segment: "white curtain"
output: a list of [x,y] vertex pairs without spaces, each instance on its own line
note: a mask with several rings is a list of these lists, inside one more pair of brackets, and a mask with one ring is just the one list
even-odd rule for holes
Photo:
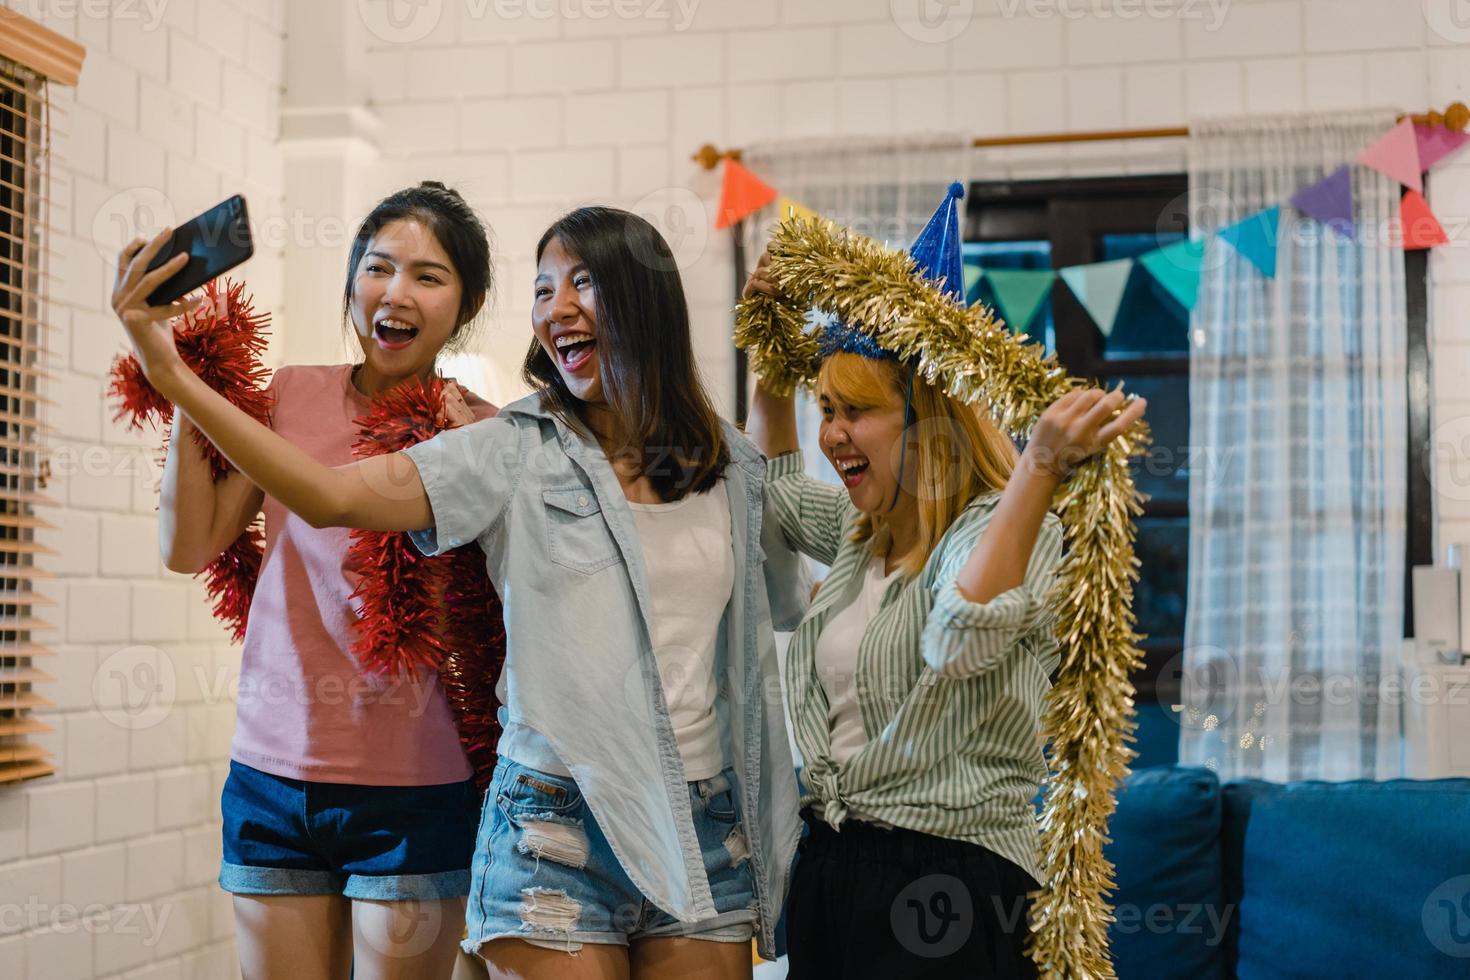
[[1202,462],[1191,472],[1188,606],[1183,676],[1181,762],[1209,765],[1223,778],[1305,779],[1389,778],[1402,774],[1400,687],[1406,518],[1406,319],[1403,251],[1391,241],[1401,194],[1396,181],[1361,166],[1351,168],[1357,239],[1348,241],[1285,205],[1293,193],[1349,162],[1394,124],[1392,112],[1205,123],[1191,128],[1189,173],[1192,228],[1210,232],[1274,204],[1282,204],[1278,277],[1270,281],[1226,243],[1210,237],[1191,330],[1191,440]]
[[[744,151],[743,163],[785,197],[842,225],[896,248],[907,248],[942,201],[949,185],[958,180],[968,188],[973,151],[972,138],[964,134],[946,134],[926,137],[864,140],[812,140],[756,145]],[[807,471],[818,478],[838,482],[817,446],[817,411],[804,396],[798,403],[799,433]],[[785,217],[773,204],[747,223],[747,262],[753,268],[775,224]]]

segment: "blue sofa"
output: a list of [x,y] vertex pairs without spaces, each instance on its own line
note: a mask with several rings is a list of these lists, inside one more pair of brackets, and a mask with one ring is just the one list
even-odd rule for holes
[[1316,978],[1380,980],[1470,978],[1470,779],[1453,780],[1274,784],[1250,780],[1220,784],[1211,770],[1170,765],[1136,770],[1120,790],[1107,853],[1117,868],[1116,919],[1110,935],[1119,980]]

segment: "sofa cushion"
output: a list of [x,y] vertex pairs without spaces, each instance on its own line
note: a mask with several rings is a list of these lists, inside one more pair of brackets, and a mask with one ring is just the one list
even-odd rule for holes
[[1223,843],[1227,902],[1239,898],[1236,972],[1241,979],[1294,977],[1377,978],[1390,977],[1441,978],[1470,977],[1470,780],[1269,784],[1251,781],[1228,785]]
[[1220,878],[1219,834],[1221,822],[1220,785],[1209,769],[1167,766],[1135,771],[1119,789],[1117,809],[1110,824],[1111,842],[1104,851],[1115,865],[1117,888],[1113,897],[1116,920],[1109,931],[1112,953],[1119,980],[1169,980],[1173,978],[1220,978],[1224,976],[1223,931],[1228,918]]
[[1236,977],[1238,963],[1239,909],[1242,893],[1241,871],[1246,829],[1249,824],[1251,808],[1257,798],[1272,795],[1284,789],[1282,785],[1256,780],[1239,780],[1222,785],[1222,822],[1221,833],[1222,881],[1225,903],[1233,911],[1226,929],[1224,948],[1226,976]]

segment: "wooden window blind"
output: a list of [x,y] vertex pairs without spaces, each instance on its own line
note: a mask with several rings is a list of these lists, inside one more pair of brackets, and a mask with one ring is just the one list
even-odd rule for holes
[[33,737],[51,729],[32,713],[53,703],[36,689],[54,679],[37,665],[54,652],[32,636],[55,628],[42,617],[52,601],[34,589],[36,582],[53,577],[35,564],[37,558],[53,552],[34,540],[35,530],[55,527],[36,514],[37,508],[56,508],[60,503],[45,494],[48,471],[45,449],[47,399],[41,394],[49,377],[42,367],[48,353],[47,263],[51,192],[49,167],[52,111],[46,88],[51,81],[75,85],[83,53],[80,46],[13,12],[0,9],[0,785],[53,774],[50,756]]

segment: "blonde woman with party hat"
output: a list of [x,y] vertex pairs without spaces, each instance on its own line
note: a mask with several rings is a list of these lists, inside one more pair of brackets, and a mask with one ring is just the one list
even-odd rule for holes
[[[857,980],[871,977],[954,978],[1034,976],[1025,948],[1027,895],[1039,886],[1034,798],[1046,773],[1039,728],[1050,676],[1059,667],[1050,594],[1062,552],[1061,521],[1048,511],[1065,468],[1096,452],[1140,418],[1146,403],[1097,389],[1072,391],[1045,409],[1021,454],[984,414],[928,383],[916,369],[855,325],[826,327],[815,393],[821,414],[819,446],[844,486],[821,482],[804,474],[793,401],[758,386],[747,431],[770,459],[765,478],[775,517],[790,546],[831,568],[788,649],[785,680],[794,736],[803,760],[803,816],[810,831],[801,846],[786,913],[791,980]],[[962,302],[956,184],[911,250],[922,274]],[[769,251],[750,278],[744,295],[781,295],[768,275]]]

